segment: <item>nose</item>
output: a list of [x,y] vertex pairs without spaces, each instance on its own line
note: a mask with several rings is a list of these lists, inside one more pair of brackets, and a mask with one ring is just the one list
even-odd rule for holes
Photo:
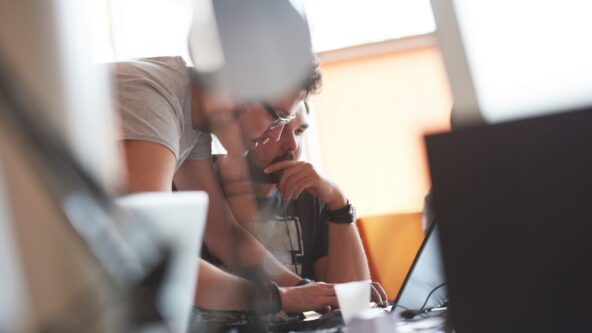
[[297,150],[299,146],[297,138],[294,132],[290,131],[285,131],[282,135],[281,141],[282,139],[281,146],[283,151],[288,152],[293,152]]
[[269,139],[275,141],[275,142],[279,141],[282,134],[283,128],[284,130],[285,125],[283,125],[276,128],[269,130],[266,131],[264,135]]

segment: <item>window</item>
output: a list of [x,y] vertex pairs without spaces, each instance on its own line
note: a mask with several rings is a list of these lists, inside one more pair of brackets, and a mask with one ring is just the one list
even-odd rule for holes
[[428,0],[321,0],[303,0],[304,7],[309,23],[315,51],[319,52],[368,43],[429,33],[435,31],[435,24],[432,16],[431,7]]

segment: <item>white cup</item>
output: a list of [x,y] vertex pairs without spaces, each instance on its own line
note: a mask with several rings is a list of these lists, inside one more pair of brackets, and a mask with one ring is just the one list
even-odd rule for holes
[[355,316],[369,309],[370,299],[370,280],[359,281],[339,284],[334,285],[335,290],[341,311],[342,316],[346,324]]

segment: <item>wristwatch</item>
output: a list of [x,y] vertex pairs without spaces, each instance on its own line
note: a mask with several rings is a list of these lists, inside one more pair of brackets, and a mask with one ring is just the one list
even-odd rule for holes
[[300,280],[296,283],[296,286],[302,286],[312,283],[314,283],[314,280],[313,280],[306,278],[304,278]]
[[340,224],[350,224],[356,221],[356,215],[354,206],[348,200],[345,206],[337,210],[332,211],[327,209],[325,205],[325,210],[327,214],[329,221],[333,223]]

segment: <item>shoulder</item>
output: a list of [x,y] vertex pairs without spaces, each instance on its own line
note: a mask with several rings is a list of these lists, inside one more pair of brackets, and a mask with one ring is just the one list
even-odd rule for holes
[[116,69],[117,88],[115,93],[116,103],[121,122],[121,139],[150,141],[163,145],[171,150],[175,156],[179,159],[183,124],[183,92],[188,82],[183,73],[186,69],[185,63],[181,57],[160,57],[152,58],[135,59],[130,61],[115,63]]
[[148,108],[159,112],[173,108],[174,110],[181,108],[182,102],[190,84],[190,80],[186,65],[184,61],[181,57],[159,57],[155,58],[141,58],[123,62],[115,63],[116,95],[120,110],[130,106],[134,112],[139,110],[145,113]]
[[115,78],[119,90],[131,87],[146,86],[162,92],[165,91],[172,93],[179,90],[184,91],[191,81],[188,68],[184,60],[180,57],[156,57],[154,58],[141,58],[123,62],[115,63]]
[[116,74],[147,74],[154,73],[152,74],[170,72],[185,75],[188,67],[185,61],[179,56],[172,57],[162,57],[142,58],[138,58],[127,61],[119,62],[115,63]]

